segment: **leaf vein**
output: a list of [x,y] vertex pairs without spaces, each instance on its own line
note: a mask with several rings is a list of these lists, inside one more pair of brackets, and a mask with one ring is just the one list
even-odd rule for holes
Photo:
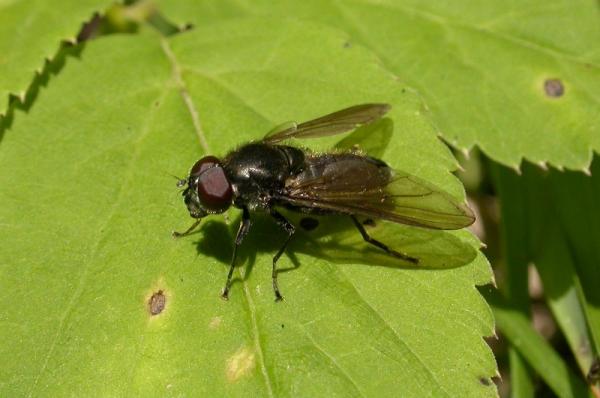
[[[444,394],[449,397],[452,395],[444,388],[444,385],[437,379],[435,374],[420,357],[401,337],[398,333],[380,313],[367,301],[361,293],[351,281],[341,267],[336,267],[338,271],[346,280],[351,287],[352,287],[360,301],[364,303],[366,308],[371,312],[379,319],[386,329],[390,330],[397,343],[406,348],[409,353],[420,363],[422,367]],[[375,347],[372,347],[376,350],[389,357],[389,356]]]
[[341,375],[354,387],[357,392],[361,397],[365,397],[365,396],[351,376],[345,371],[333,356],[328,353],[317,343],[309,332],[301,325],[300,325],[308,339],[309,339],[311,343],[317,350],[320,353],[324,356],[339,370]]
[[202,126],[198,111],[194,104],[190,94],[186,86],[182,76],[181,69],[177,60],[168,43],[167,39],[161,37],[161,46],[172,67],[173,77],[179,89],[182,98],[190,114],[195,130],[200,142],[200,144],[205,153],[210,153],[209,148]]
[[267,390],[268,397],[274,397],[272,383],[265,364],[263,350],[260,341],[260,334],[256,317],[256,307],[252,298],[248,284],[240,270],[240,275],[242,282],[244,293],[247,301],[250,314],[255,348],[258,358],[260,367],[265,383]]

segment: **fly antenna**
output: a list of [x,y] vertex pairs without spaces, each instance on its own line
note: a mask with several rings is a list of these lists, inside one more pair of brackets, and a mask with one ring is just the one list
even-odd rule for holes
[[187,179],[183,178],[181,178],[172,174],[168,173],[165,173],[168,175],[176,179],[177,181],[177,187],[180,188],[184,187],[187,182]]

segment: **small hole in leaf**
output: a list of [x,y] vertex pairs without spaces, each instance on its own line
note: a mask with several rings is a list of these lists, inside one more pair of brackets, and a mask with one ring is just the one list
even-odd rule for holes
[[151,297],[148,302],[148,308],[151,315],[154,316],[160,314],[164,310],[166,303],[166,297],[161,289],[158,292],[154,293]]
[[557,98],[563,96],[565,90],[562,81],[559,79],[547,79],[544,83],[544,88],[545,92],[548,97]]
[[372,219],[368,218],[363,221],[363,225],[371,227],[375,227],[376,225],[375,221]]
[[480,377],[479,380],[480,383],[485,386],[489,386],[493,384],[492,380],[490,378],[484,377]]
[[346,41],[343,46],[345,48],[347,48],[351,47],[352,44],[348,41]]
[[311,231],[315,229],[319,226],[319,222],[317,219],[309,217],[305,217],[301,219],[299,223],[301,227],[302,228],[307,231]]

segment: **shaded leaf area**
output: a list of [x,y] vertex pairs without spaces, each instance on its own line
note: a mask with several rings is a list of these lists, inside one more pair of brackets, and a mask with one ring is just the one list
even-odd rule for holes
[[159,2],[166,15],[181,23],[190,22],[200,26],[244,15],[266,15],[284,18],[299,18],[326,24],[344,31],[350,35],[348,46],[356,43],[366,46],[376,54],[383,65],[409,86],[417,89],[431,113],[433,121],[446,141],[459,148],[470,148],[478,144],[489,157],[516,169],[523,158],[532,162],[576,169],[588,169],[592,159],[592,152],[600,150],[600,115],[597,110],[600,102],[600,54],[596,43],[600,42],[600,8],[595,0],[562,0],[550,2],[539,0],[500,2],[491,0],[475,2],[424,2],[416,0],[390,0],[374,2],[369,0],[281,2],[236,0],[219,2]]
[[101,12],[115,1],[88,0],[52,2],[16,0],[0,2],[0,115],[4,115],[8,109],[10,95],[14,95],[24,101],[26,92],[36,75],[42,71],[46,61],[54,58],[58,51],[62,41],[75,42],[76,37],[84,22],[88,21],[97,12]]
[[[0,153],[0,223],[3,321],[1,355],[11,359],[0,371],[2,395],[48,395],[379,396],[383,395],[496,396],[494,384],[484,383],[496,370],[492,353],[482,338],[494,330],[491,311],[474,286],[490,282],[491,268],[478,250],[478,243],[467,231],[435,233],[378,223],[372,228],[373,234],[443,265],[440,270],[402,268],[371,252],[343,220],[324,220],[313,232],[302,232],[281,264],[280,285],[286,301],[275,304],[270,281],[271,259],[282,235],[275,224],[258,216],[242,251],[228,303],[218,298],[225,279],[238,213],[211,218],[191,237],[173,242],[169,233],[191,223],[171,174],[182,175],[206,150],[220,156],[241,142],[257,138],[283,120],[305,120],[360,102],[390,102],[395,129],[383,157],[391,163],[461,196],[461,186],[447,170],[455,163],[420,112],[420,101],[390,77],[364,49],[344,47],[345,38],[334,31],[305,24],[250,19],[185,33],[168,40],[149,33],[132,36],[113,36],[89,42],[77,61],[69,62],[48,88],[42,91],[26,117],[17,117],[4,137]],[[314,150],[333,145],[336,139],[314,142]]]
[[[600,164],[596,159],[592,165],[592,176],[588,177],[575,172],[562,173],[557,171],[543,172],[531,165],[525,165],[522,176],[518,176],[512,171],[498,167],[494,171],[495,184],[502,202],[502,212],[505,229],[503,236],[509,254],[506,269],[507,288],[504,294],[513,306],[528,313],[527,286],[522,283],[518,286],[517,280],[526,281],[526,265],[531,262],[535,264],[543,282],[545,294],[549,305],[576,358],[582,378],[587,374],[598,351],[600,324],[598,314],[600,302],[596,285],[600,277],[598,265],[600,254],[595,243],[599,237],[600,223],[595,208],[600,195],[600,187],[597,176],[600,171]],[[541,364],[531,364],[538,371]]]

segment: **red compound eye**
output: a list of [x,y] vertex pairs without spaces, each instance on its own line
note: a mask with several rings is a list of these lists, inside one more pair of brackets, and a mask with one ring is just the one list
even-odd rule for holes
[[222,212],[230,207],[232,199],[232,188],[222,167],[218,159],[212,156],[207,156],[198,161],[193,167],[189,176],[198,178],[196,188],[202,207],[209,212]]
[[197,176],[208,169],[216,166],[220,166],[219,159],[213,156],[206,156],[196,162],[192,168],[190,172],[190,176]]

